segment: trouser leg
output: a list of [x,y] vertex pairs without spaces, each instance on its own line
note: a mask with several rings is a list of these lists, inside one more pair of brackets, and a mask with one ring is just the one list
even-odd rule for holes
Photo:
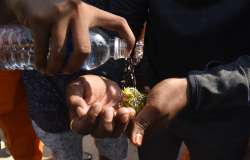
[[86,157],[83,157],[82,138],[83,137],[70,131],[55,133],[50,133],[43,130],[37,126],[35,122],[33,122],[33,125],[36,132],[38,136],[46,146],[48,146],[51,150],[53,154],[53,158],[56,160],[81,160]]
[[15,160],[41,160],[42,158],[42,151],[43,145],[36,135],[32,127],[31,120],[30,120],[26,111],[21,111],[17,112],[13,112],[3,115],[0,116],[0,127],[3,131],[6,138],[8,148]]
[[177,136],[171,132],[167,129],[163,129],[156,132],[155,132],[149,136],[144,138],[143,144],[140,148],[139,146],[139,159],[142,160],[176,160],[182,140]]

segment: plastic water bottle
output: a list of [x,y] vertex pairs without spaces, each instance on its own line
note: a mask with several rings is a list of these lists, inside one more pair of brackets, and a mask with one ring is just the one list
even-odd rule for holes
[[[31,70],[35,69],[34,62],[35,57],[34,48],[34,43],[31,32],[30,30],[24,27],[15,25],[11,26],[7,25],[8,26],[0,26],[0,69],[9,70]],[[91,45],[91,49],[92,49],[91,53],[83,63],[81,68],[85,70],[91,70],[96,68],[108,61],[110,58],[117,59],[124,58],[128,58],[127,48],[127,44],[123,40],[118,37],[110,38],[103,30],[96,28],[90,30],[90,34],[89,34]],[[73,50],[72,40],[68,39],[67,50],[68,57],[69,59]]]

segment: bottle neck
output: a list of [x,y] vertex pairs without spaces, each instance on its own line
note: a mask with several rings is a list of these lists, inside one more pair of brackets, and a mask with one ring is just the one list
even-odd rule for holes
[[125,58],[125,59],[129,57],[129,55],[127,51],[127,43],[123,40],[117,37],[115,37],[115,38],[111,40],[110,45],[110,53],[114,60],[121,59],[121,58]]

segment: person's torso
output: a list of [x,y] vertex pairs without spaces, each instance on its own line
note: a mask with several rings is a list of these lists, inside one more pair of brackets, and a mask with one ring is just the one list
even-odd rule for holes
[[246,0],[206,0],[206,2],[202,3],[196,0],[149,0],[149,16],[147,22],[147,26],[145,42],[145,53],[150,64],[158,80],[173,76],[185,76],[188,71],[195,69],[203,69],[210,61],[219,61],[224,63],[232,61],[237,57],[243,54],[247,54],[250,50],[249,41],[250,43],[250,1]]

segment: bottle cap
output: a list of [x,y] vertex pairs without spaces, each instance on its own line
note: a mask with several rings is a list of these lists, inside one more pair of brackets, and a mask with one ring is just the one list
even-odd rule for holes
[[127,43],[123,40],[117,37],[115,37],[114,40],[114,57],[115,61],[117,59],[124,58],[128,58],[129,56],[129,54],[127,52]]

